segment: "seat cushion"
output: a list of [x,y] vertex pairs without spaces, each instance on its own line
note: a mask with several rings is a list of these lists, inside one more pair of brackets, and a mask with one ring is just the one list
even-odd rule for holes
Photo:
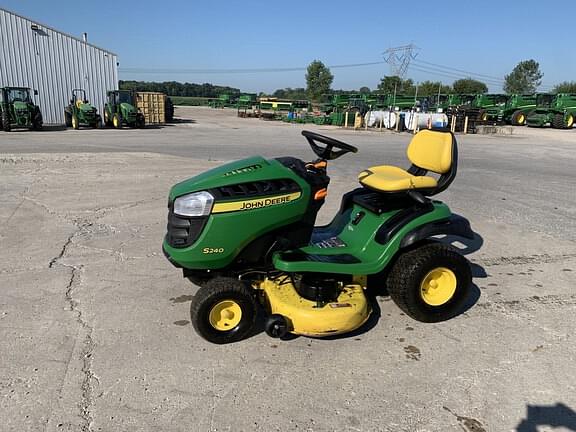
[[438,185],[435,178],[428,176],[415,176],[398,167],[384,165],[372,167],[360,173],[358,177],[361,184],[374,190],[385,192],[396,192],[414,189],[423,189],[434,188]]

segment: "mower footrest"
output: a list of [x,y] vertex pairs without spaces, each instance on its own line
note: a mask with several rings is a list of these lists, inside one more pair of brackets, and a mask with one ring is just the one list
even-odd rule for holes
[[285,252],[281,254],[281,260],[287,262],[297,262],[299,261],[327,263],[340,264],[354,264],[362,262],[357,258],[350,254],[318,255],[320,254],[307,254],[303,252],[297,251],[293,251],[289,252]]

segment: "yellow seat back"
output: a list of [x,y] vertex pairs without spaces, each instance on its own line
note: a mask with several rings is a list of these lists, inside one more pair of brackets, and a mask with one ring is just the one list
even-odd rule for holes
[[453,139],[452,134],[445,132],[426,130],[422,130],[416,134],[410,143],[407,150],[407,156],[412,163],[418,167],[440,174],[444,174],[450,170],[452,163]]

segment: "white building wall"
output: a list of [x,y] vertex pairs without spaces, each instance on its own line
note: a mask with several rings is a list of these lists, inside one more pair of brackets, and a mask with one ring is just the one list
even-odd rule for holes
[[92,45],[74,37],[0,8],[0,87],[11,86],[29,87],[38,91],[39,95],[34,97],[35,103],[39,105],[46,124],[64,124],[64,108],[69,102],[72,89],[79,88],[86,90],[88,100],[97,108],[102,115],[107,90],[118,90],[118,78],[117,55]]

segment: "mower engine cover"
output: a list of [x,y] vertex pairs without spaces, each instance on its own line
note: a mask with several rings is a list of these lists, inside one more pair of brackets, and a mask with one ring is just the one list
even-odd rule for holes
[[329,179],[324,173],[308,173],[303,162],[295,158],[266,159],[256,156],[217,167],[173,186],[170,192],[168,206],[169,210],[167,232],[163,244],[164,253],[175,266],[187,269],[217,270],[233,266],[260,262],[264,259],[271,259],[271,252],[282,242],[291,247],[297,247],[308,243],[313,229],[317,212],[324,201],[324,197],[314,199],[318,191],[328,186]]

